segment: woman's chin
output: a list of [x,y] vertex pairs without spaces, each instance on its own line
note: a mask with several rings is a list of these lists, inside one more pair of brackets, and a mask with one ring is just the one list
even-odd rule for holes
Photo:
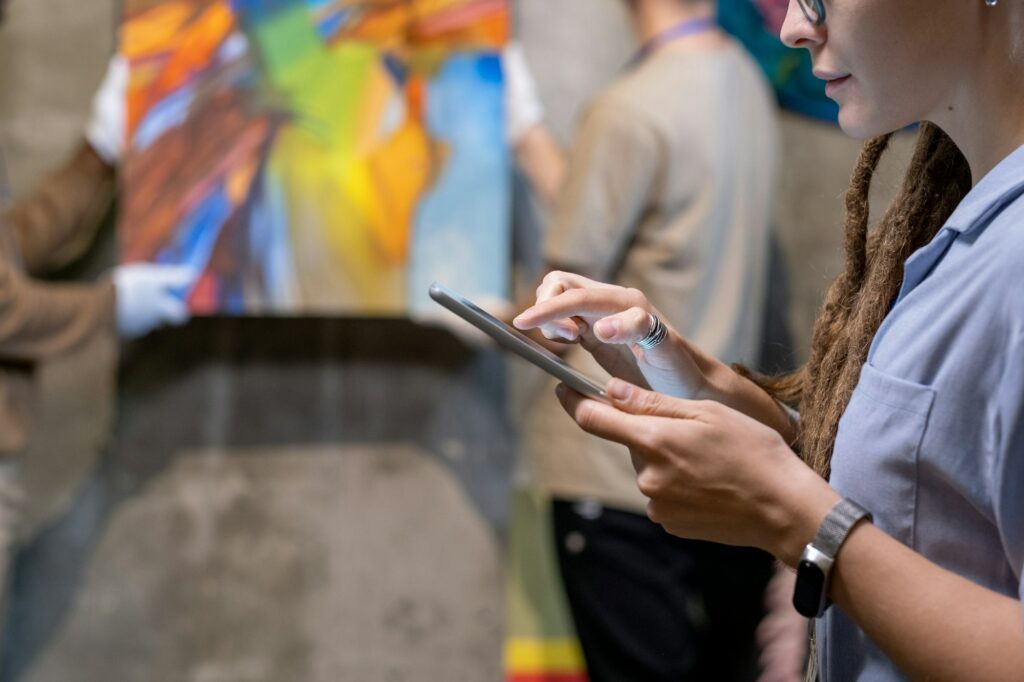
[[874,120],[869,116],[864,115],[864,111],[858,111],[854,108],[849,106],[841,106],[838,119],[841,130],[849,137],[859,140],[866,140],[886,134],[897,129],[878,120]]
[[859,140],[867,140],[901,130],[915,123],[915,120],[905,120],[901,117],[891,115],[882,115],[878,112],[851,102],[840,104],[838,120],[841,130],[849,137]]
[[870,127],[865,125],[865,121],[849,106],[840,105],[838,120],[839,125],[842,131],[849,137],[860,140],[868,139],[872,136]]

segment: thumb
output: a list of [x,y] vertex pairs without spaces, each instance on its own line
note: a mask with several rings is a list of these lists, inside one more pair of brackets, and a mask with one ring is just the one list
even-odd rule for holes
[[185,323],[190,319],[190,315],[187,303],[183,300],[173,296],[162,296],[156,307],[156,310],[162,323],[174,326],[179,326]]
[[606,386],[606,393],[614,406],[620,410],[629,414],[693,420],[699,419],[703,412],[702,403],[698,401],[688,400],[673,397],[657,392],[644,389],[617,378],[612,378]]

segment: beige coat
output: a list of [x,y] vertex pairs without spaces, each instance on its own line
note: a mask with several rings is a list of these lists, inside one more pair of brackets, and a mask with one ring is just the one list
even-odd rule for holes
[[44,181],[37,190],[0,215],[0,456],[11,456],[23,449],[30,437],[34,407],[33,368],[37,363],[74,350],[96,335],[115,333],[115,292],[111,281],[82,284],[44,282],[31,278],[67,264],[78,256],[91,242],[100,219],[109,206],[113,193],[113,170],[105,164],[84,144],[67,164]]

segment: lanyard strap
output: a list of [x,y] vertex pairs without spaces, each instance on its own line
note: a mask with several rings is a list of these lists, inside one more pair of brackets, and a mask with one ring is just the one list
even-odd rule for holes
[[687,20],[665,29],[643,44],[639,50],[628,63],[628,68],[632,68],[643,62],[654,52],[666,44],[692,35],[712,30],[717,27],[717,21],[713,18],[706,17]]

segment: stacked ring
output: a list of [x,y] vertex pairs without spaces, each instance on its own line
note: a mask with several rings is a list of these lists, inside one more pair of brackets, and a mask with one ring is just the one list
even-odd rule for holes
[[649,312],[650,320],[650,326],[648,332],[644,337],[636,341],[637,345],[646,350],[651,350],[661,343],[668,336],[668,331],[666,325],[661,321],[659,317]]

